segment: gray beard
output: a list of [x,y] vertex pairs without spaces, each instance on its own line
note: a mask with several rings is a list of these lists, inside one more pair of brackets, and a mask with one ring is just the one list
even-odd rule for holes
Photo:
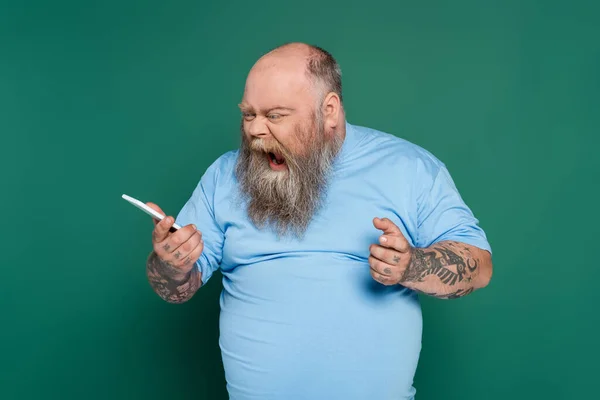
[[[289,235],[299,238],[303,237],[315,213],[322,207],[329,176],[333,163],[342,144],[342,139],[335,132],[330,137],[326,137],[320,118],[316,118],[316,132],[298,130],[296,134],[301,143],[308,146],[307,152],[303,156],[293,155],[278,143],[271,143],[269,149],[265,149],[261,140],[254,139],[251,144],[242,130],[242,142],[236,166],[236,173],[241,193],[247,201],[247,209],[248,217],[259,230],[270,226],[278,237]],[[278,150],[284,157],[288,168],[284,171],[271,171],[266,151]]]

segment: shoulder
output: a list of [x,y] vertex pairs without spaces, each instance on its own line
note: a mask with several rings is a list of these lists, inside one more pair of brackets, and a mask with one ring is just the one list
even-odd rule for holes
[[434,179],[440,171],[445,168],[444,163],[430,151],[412,142],[401,137],[397,134],[363,126],[351,125],[351,129],[354,129],[357,139],[357,147],[364,157],[372,157],[379,162],[386,164],[398,173],[402,173],[411,172],[415,178],[423,180]]
[[213,184],[217,186],[225,185],[228,183],[232,183],[235,177],[235,168],[238,156],[239,150],[231,150],[221,155],[212,162],[208,167],[202,177],[202,182],[206,184]]

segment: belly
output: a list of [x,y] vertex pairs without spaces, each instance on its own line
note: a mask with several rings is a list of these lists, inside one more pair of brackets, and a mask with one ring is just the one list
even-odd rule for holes
[[356,399],[395,399],[410,398],[414,392],[412,381],[420,353],[422,324],[420,308],[416,294],[400,286],[386,287],[374,281],[370,276],[368,264],[363,260],[333,253],[300,253],[230,270],[224,273],[224,289],[221,297],[220,342],[229,392],[232,399],[328,399],[333,398]]

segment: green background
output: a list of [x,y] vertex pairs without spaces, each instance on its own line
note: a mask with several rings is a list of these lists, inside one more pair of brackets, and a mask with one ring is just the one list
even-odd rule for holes
[[600,94],[600,6],[591,1],[329,1],[287,2],[110,0],[102,1],[2,1],[0,8],[0,93],[2,249],[1,265],[0,398],[5,399],[225,399],[226,391],[218,344],[218,296],[222,286],[218,273],[187,305],[166,305],[151,290],[145,278],[144,261],[150,249],[151,220],[119,198],[123,192],[156,203],[171,214],[177,213],[210,163],[222,153],[238,146],[239,103],[247,71],[261,54],[286,41],[303,41],[323,46],[335,55],[343,68],[345,101],[349,122],[387,131],[426,147],[447,164],[463,196],[478,217],[494,249],[495,274],[489,287],[457,301],[423,298],[424,324],[423,350],[415,382],[418,399],[580,399],[596,395],[599,325],[598,211]]

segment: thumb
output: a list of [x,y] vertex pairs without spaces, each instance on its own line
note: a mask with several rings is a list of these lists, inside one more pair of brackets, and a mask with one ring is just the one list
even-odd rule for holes
[[401,231],[392,221],[387,218],[374,218],[373,223],[377,229],[382,230],[385,235],[398,236],[403,236]]
[[[165,214],[161,208],[157,205],[156,204],[151,202],[147,202],[146,205],[163,215],[165,215]],[[153,221],[155,226],[160,222],[154,218],[152,218]]]
[[378,229],[382,230],[383,234],[380,238],[380,242],[383,246],[397,250],[401,252],[406,252],[410,249],[410,245],[400,229],[390,220],[386,218],[381,219],[376,217],[373,221],[374,226]]

